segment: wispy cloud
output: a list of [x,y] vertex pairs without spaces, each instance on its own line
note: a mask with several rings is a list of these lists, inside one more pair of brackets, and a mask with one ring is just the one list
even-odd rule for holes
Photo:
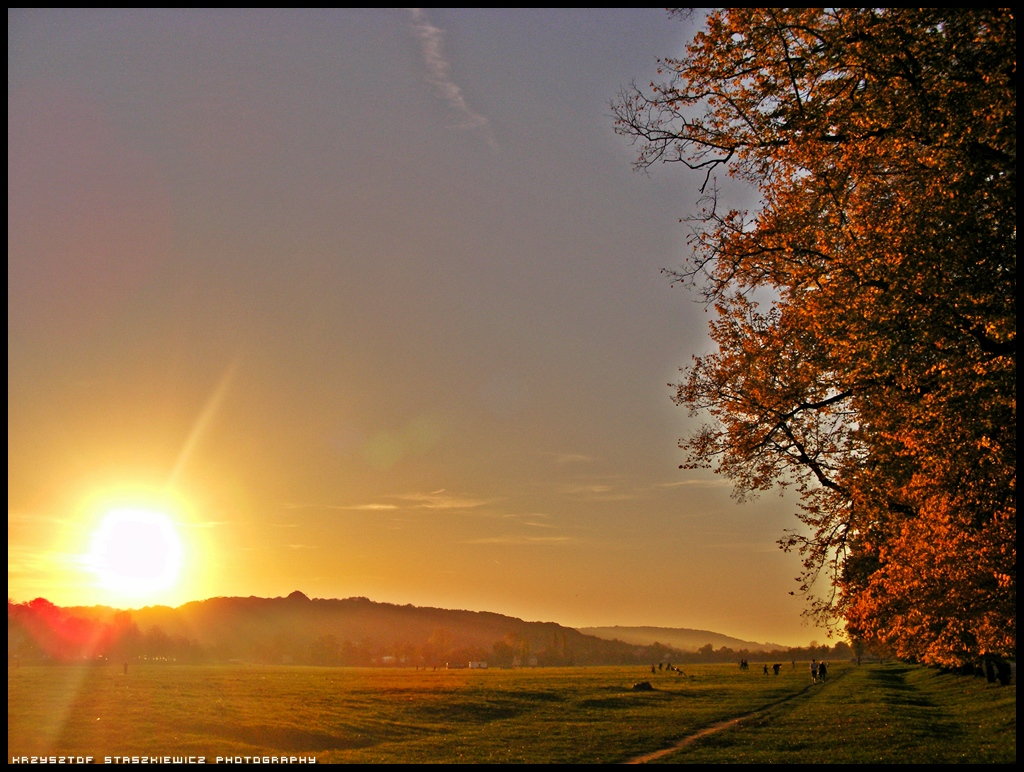
[[20,588],[16,591],[16,598],[9,588],[8,599],[15,602],[27,602],[34,598],[53,598],[63,593],[74,593],[81,590],[84,582],[88,581],[89,577],[81,555],[57,550],[39,550],[8,544],[8,579],[10,588],[12,581]]
[[496,512],[491,510],[480,513],[482,517],[491,518],[513,523],[513,524],[536,528],[552,528],[557,527],[550,520],[550,515],[540,512]]
[[[539,528],[553,528],[557,526],[549,522],[543,522],[533,519],[528,520],[522,520],[522,525],[530,527]],[[542,515],[541,517],[546,517]]]
[[497,535],[461,541],[460,543],[479,545],[485,544],[508,545],[562,545],[576,540],[572,536],[540,536],[518,535]]
[[421,50],[427,70],[427,80],[441,97],[460,118],[459,128],[481,130],[489,145],[497,147],[489,120],[470,107],[460,87],[454,81],[451,74],[451,66],[444,51],[443,42],[444,32],[429,21],[423,9],[412,7],[411,12],[414,33],[421,43]]
[[464,509],[480,507],[492,502],[488,499],[471,498],[449,494],[445,489],[439,489],[429,493],[420,493],[408,494],[396,497],[401,500],[410,502],[414,508],[435,509]]
[[12,546],[8,544],[8,576],[32,575],[62,570],[70,566],[77,566],[80,562],[81,555],[57,550],[34,550],[29,548]]
[[562,494],[575,498],[597,501],[626,501],[635,500],[641,497],[637,492],[625,491],[606,484],[597,483],[595,484],[578,484],[562,486],[561,490]]
[[550,457],[558,465],[581,463],[592,463],[596,460],[593,456],[577,453],[565,453],[547,452],[543,455]]
[[664,488],[694,487],[705,488],[715,488],[730,487],[734,484],[726,478],[717,478],[715,479],[690,479],[665,483],[659,483],[655,487]]
[[58,525],[63,525],[73,522],[73,518],[63,517],[44,513],[17,511],[8,511],[8,524],[15,523],[30,523],[34,524],[43,523],[52,523]]
[[294,509],[335,510],[370,512],[392,512],[400,510],[406,511],[420,509],[443,510],[473,509],[492,503],[493,499],[478,498],[451,494],[444,489],[439,489],[432,491],[390,495],[382,497],[390,501],[367,502],[356,504],[284,504],[283,509]]
[[284,503],[281,508],[288,510],[334,510],[357,511],[391,511],[399,508],[397,504],[379,503],[349,504],[296,503]]

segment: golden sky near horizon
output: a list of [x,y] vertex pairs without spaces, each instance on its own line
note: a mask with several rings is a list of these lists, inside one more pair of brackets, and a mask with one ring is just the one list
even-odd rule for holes
[[768,494],[739,505],[714,475],[681,470],[677,441],[700,423],[670,401],[679,367],[709,348],[704,307],[660,273],[680,263],[700,179],[673,167],[645,176],[632,172],[633,149],[613,132],[609,105],[623,85],[653,79],[656,57],[677,54],[693,29],[655,9],[81,9],[9,9],[8,506],[9,598],[130,607],[231,595],[337,597],[489,611],[574,626],[643,625],[705,629],[754,641],[801,645],[826,636],[803,621],[794,579],[800,564],[774,544],[795,522],[793,499]]

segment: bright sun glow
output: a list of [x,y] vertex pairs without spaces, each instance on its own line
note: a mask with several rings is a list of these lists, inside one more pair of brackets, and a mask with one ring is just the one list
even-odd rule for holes
[[111,594],[126,599],[148,599],[175,588],[181,579],[184,556],[183,542],[174,520],[163,512],[151,508],[121,507],[108,510],[93,533],[86,561],[88,568],[94,573],[99,587]]

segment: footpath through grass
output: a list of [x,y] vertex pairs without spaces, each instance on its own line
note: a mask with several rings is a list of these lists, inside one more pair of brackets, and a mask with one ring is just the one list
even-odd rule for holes
[[780,705],[756,715],[733,728],[700,739],[679,752],[662,757],[653,763],[860,764],[901,764],[1012,763],[1016,761],[1016,685],[1000,687],[980,678],[943,674],[933,669],[897,663],[846,668],[835,677]]
[[[811,686],[805,663],[785,663],[777,676],[727,665],[687,665],[685,675],[633,667],[558,668],[430,671],[401,669],[220,666],[133,665],[127,674],[115,666],[23,666],[8,672],[8,761],[23,756],[202,756],[210,764],[220,757],[307,756],[323,763],[622,763],[675,746],[680,740],[724,721],[745,715],[744,721],[656,760],[665,763],[986,763],[1015,761],[1015,686],[997,687],[982,679],[945,675],[920,667],[835,664],[828,682]],[[652,690],[633,690],[634,682],[650,680]]]

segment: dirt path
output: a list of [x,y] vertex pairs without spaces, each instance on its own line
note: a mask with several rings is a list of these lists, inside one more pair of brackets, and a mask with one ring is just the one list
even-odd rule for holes
[[669,747],[654,751],[626,761],[625,764],[644,764],[677,752],[704,737],[736,726],[747,719],[763,714],[779,705],[801,696],[805,694],[813,688],[813,684],[809,684],[801,690],[753,711],[728,719],[706,727],[692,734],[685,736]]

